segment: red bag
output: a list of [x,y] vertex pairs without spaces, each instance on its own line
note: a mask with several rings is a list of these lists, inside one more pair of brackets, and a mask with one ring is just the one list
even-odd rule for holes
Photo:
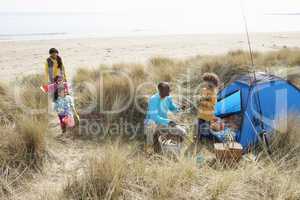
[[74,116],[65,116],[62,120],[65,125],[70,128],[74,127],[75,125],[75,121],[73,117]]
[[[54,93],[58,86],[58,84],[56,83],[51,83],[53,84],[49,84],[43,85],[40,87],[43,92],[46,93]],[[65,88],[65,92],[68,93],[70,92],[70,88],[67,82],[63,82],[63,87]]]

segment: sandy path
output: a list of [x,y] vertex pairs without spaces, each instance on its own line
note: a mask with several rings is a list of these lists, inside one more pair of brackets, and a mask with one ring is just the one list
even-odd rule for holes
[[[61,194],[62,190],[67,182],[69,177],[70,178],[75,175],[81,174],[87,163],[87,159],[96,153],[96,150],[100,148],[95,142],[87,141],[75,140],[65,137],[61,138],[57,137],[60,133],[60,129],[57,125],[56,127],[50,128],[49,133],[46,138],[47,148],[52,158],[46,162],[43,169],[43,173],[38,173],[34,174],[34,178],[26,184],[26,188],[23,193],[20,193],[16,199],[21,200],[56,199],[55,194]],[[50,126],[54,124],[55,120],[54,118],[52,123],[50,123]]]

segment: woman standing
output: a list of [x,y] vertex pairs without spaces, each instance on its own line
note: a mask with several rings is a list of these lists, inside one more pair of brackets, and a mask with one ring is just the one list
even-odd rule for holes
[[59,53],[57,49],[53,48],[52,47],[49,51],[50,56],[48,57],[45,65],[46,79],[49,84],[54,83],[56,78],[57,77],[61,77],[63,81],[67,82],[65,70],[62,60],[62,59],[59,55]]

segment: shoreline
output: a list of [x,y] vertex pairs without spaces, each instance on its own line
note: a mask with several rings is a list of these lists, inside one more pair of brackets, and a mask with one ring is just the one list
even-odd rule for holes
[[[213,36],[217,36],[224,35],[222,36],[230,35],[243,36],[247,37],[245,32],[235,32],[213,33],[215,32],[209,33],[193,33],[171,34],[168,33],[164,34],[136,34],[138,35],[130,34],[122,36],[117,36],[119,35],[112,36],[96,34],[76,34],[64,32],[62,33],[39,33],[17,34],[6,34],[0,35],[0,43],[4,42],[17,42],[38,41],[61,40],[77,40],[100,39],[124,39],[141,38],[145,38],[168,37],[181,37],[179,36],[185,37],[204,36],[202,37]],[[298,31],[289,31],[267,32],[249,32],[250,37],[251,39],[251,35],[255,35],[286,34],[299,34],[300,36],[300,30]],[[17,39],[1,39],[2,36],[2,38],[9,37],[28,37],[29,38]],[[49,36],[49,38],[38,38],[39,37],[40,36]],[[61,36],[62,37],[55,38],[57,36]],[[37,38],[32,38],[29,37],[37,37]],[[52,35],[54,38],[51,38]]]

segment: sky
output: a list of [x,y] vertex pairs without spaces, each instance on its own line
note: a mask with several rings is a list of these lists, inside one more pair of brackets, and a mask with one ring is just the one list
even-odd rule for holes
[[[280,14],[289,13],[300,13],[300,0],[82,0],[84,1],[73,0],[0,0],[0,12],[93,12],[97,12],[112,16],[112,23],[116,23],[113,20],[124,20],[124,24],[128,23],[134,27],[138,27],[144,24],[158,28],[176,27],[186,30],[192,27],[203,27],[211,32],[219,32],[220,30],[236,32],[242,31],[243,25],[241,3],[246,15],[250,30],[265,32],[272,31],[300,31],[300,15],[269,15],[276,13]],[[114,16],[119,16],[118,19]]]
[[[206,13],[210,12],[219,11],[219,14],[224,13],[226,9],[228,12],[235,11],[236,7],[239,7],[241,0],[168,0],[83,0],[85,1],[72,0],[0,0],[0,11],[40,11],[42,12],[64,11],[100,12],[132,11],[133,12],[163,10],[182,10],[194,12],[196,10],[202,13]],[[253,11],[276,12],[300,12],[300,0],[242,0],[248,9]]]

